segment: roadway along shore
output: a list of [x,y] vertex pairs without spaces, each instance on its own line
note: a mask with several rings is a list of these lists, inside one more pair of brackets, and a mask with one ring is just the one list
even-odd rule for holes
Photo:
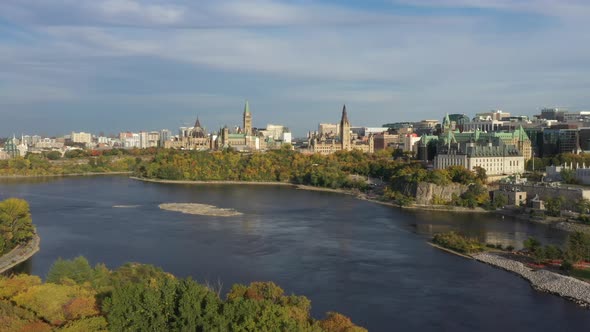
[[17,246],[14,249],[0,257],[0,273],[3,273],[8,270],[32,257],[35,253],[39,251],[40,237],[35,233],[34,237],[25,244]]

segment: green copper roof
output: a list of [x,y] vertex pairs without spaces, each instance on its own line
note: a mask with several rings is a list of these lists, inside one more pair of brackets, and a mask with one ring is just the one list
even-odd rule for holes
[[449,116],[448,112],[447,114],[446,112],[445,118],[443,120],[443,127],[449,128],[447,127],[450,126],[451,122]]
[[246,99],[244,110],[244,114],[250,114],[250,110],[248,101]]

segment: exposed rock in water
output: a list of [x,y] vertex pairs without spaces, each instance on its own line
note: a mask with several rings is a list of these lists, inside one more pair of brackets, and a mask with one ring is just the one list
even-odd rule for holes
[[164,203],[159,205],[159,208],[165,210],[179,212],[187,214],[210,216],[228,217],[241,215],[243,214],[233,209],[224,208],[220,208],[212,205],[193,203]]

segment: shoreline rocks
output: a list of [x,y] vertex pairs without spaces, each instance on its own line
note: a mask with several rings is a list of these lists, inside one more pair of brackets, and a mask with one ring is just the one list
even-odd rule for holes
[[554,225],[554,227],[559,229],[562,230],[570,232],[579,232],[590,233],[590,225],[588,225],[563,221]]
[[531,286],[536,290],[557,295],[574,302],[579,305],[586,308],[590,308],[590,284],[572,277],[566,276],[546,270],[534,270],[524,265],[523,263],[502,257],[498,255],[489,253],[479,253],[471,256],[476,260],[505,270],[519,275],[530,282]]

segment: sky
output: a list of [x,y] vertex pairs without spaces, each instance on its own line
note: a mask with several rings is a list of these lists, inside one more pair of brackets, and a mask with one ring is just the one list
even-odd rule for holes
[[297,137],[316,128],[319,122],[339,122],[342,104],[346,105],[353,126],[378,126],[389,122],[441,119],[445,113],[464,113],[470,115],[498,108],[516,114],[533,115],[544,107],[562,107],[574,110],[590,110],[590,19],[590,1],[582,0],[170,0],[0,0],[0,137],[23,134],[60,135],[75,131],[111,134],[128,131],[171,129],[193,124],[197,116],[209,131],[240,124],[245,100],[249,101],[255,127],[264,127],[267,123],[287,125]]

